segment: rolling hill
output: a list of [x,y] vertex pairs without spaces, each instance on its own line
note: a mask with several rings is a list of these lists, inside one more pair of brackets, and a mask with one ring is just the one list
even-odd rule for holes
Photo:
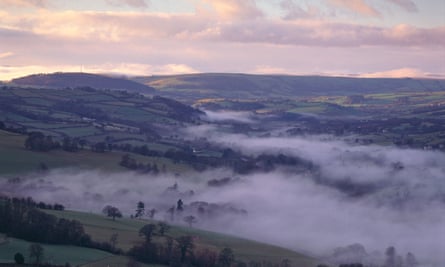
[[113,77],[87,73],[62,73],[45,74],[35,74],[11,80],[13,84],[19,85],[55,88],[64,88],[68,87],[72,88],[79,87],[91,87],[97,89],[124,90],[149,94],[155,93],[154,89],[149,86],[124,78]]
[[436,91],[445,90],[445,80],[401,78],[359,78],[337,77],[309,76],[269,75],[236,74],[222,73],[203,73],[198,74],[140,77],[133,78],[133,80],[155,88],[162,95],[178,99],[189,100],[195,100],[207,98],[244,99],[273,98],[283,98],[303,96],[334,95],[355,95],[360,94],[383,93],[422,91]]

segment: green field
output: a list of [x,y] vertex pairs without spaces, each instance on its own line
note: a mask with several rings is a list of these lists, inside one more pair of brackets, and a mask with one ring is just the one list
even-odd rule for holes
[[[112,254],[99,250],[80,247],[70,246],[40,244],[44,249],[44,262],[48,262],[55,264],[62,265],[66,263],[70,263],[70,265],[75,266],[97,261],[110,257]],[[14,262],[14,255],[18,252],[25,256],[25,264],[30,262],[28,249],[31,243],[23,240],[12,238],[7,238],[4,242],[0,242],[0,262]]]
[[[232,236],[223,234],[186,227],[179,226],[175,226],[167,233],[174,238],[185,235],[190,235],[196,237],[195,244],[197,248],[206,248],[218,251],[225,247],[231,247],[235,253],[236,259],[246,261],[254,260],[259,262],[264,260],[277,263],[284,259],[289,259],[296,266],[315,266],[317,261],[297,252],[271,245]],[[125,218],[114,221],[101,215],[69,211],[52,211],[48,210],[47,212],[56,216],[71,219],[79,220],[84,226],[86,232],[92,236],[93,240],[102,241],[108,241],[113,233],[118,233],[118,238],[117,247],[127,250],[136,244],[140,243],[143,239],[138,234],[139,229],[144,225],[153,221],[129,219]]]
[[[69,168],[90,169],[96,169],[104,171],[126,171],[127,169],[119,165],[122,156],[127,153],[118,151],[114,152],[96,153],[89,150],[83,150],[73,153],[60,150],[55,150],[48,152],[40,152],[25,150],[24,143],[26,136],[0,130],[0,175],[12,175],[34,171],[38,170],[40,163],[45,163],[49,169],[69,167]],[[175,164],[170,160],[165,158],[147,157],[134,154],[133,157],[137,160],[144,163],[155,163],[160,167],[164,164],[168,170],[172,172],[185,172],[190,171],[190,167],[183,164]]]

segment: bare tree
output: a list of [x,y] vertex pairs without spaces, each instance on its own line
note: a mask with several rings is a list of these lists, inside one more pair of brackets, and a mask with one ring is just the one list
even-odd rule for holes
[[37,265],[39,265],[41,262],[44,256],[44,249],[40,244],[34,243],[29,246],[29,256],[32,261]]

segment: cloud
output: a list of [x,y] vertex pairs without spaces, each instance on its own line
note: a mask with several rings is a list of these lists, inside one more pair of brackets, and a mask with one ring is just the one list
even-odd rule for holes
[[412,68],[400,68],[402,69],[397,69],[379,72],[361,74],[360,77],[371,78],[383,78],[381,77],[390,78],[396,78],[417,77],[429,77],[432,75],[427,73],[426,73],[418,69]]
[[[302,46],[337,47],[366,46],[419,46],[428,47],[445,45],[445,27],[427,28],[419,28],[404,24],[397,25],[391,28],[343,23],[335,23],[318,20],[308,20],[287,21],[272,19],[264,19],[260,24],[253,20],[241,20],[225,22],[213,17],[201,17],[197,15],[183,14],[160,14],[129,12],[96,12],[90,11],[78,12],[74,11],[52,12],[42,10],[32,15],[13,15],[2,14],[3,23],[10,28],[54,38],[70,38],[64,42],[83,40],[109,42],[128,44],[137,42],[141,45],[154,40],[204,42],[208,41],[222,43],[234,42],[239,43],[257,43]],[[215,6],[220,2],[212,2]]]
[[351,11],[360,15],[375,17],[380,17],[381,13],[379,12],[374,8],[368,4],[363,0],[329,0],[330,3],[337,7],[347,10]]
[[286,12],[284,16],[283,17],[284,20],[307,19],[312,18],[319,17],[320,13],[319,9],[313,6],[309,6],[307,10],[303,9],[300,5],[294,2],[294,0],[282,0],[280,3],[280,7]]
[[320,21],[305,21],[289,23],[274,21],[259,24],[252,22],[244,22],[236,24],[221,25],[219,39],[235,42],[253,42],[274,44],[331,47],[338,46],[428,46],[441,46],[445,45],[445,27],[440,27],[428,29],[417,28],[406,25],[398,25],[391,28],[387,28],[340,23],[328,23]]
[[411,0],[387,0],[387,1],[396,5],[407,11],[412,13],[416,13],[419,11],[416,4]]
[[253,19],[263,17],[264,13],[256,6],[256,0],[202,0],[200,5],[198,5],[198,12],[201,13],[206,14],[209,6],[211,11],[215,12],[219,16],[224,19],[242,19]]
[[12,56],[15,54],[12,52],[3,52],[5,53],[0,53],[0,59]]
[[127,5],[136,8],[148,8],[150,2],[146,0],[105,0],[107,4],[114,6],[123,6]]
[[26,7],[45,8],[48,7],[49,3],[49,1],[47,0],[4,0],[0,1],[0,6],[7,7],[15,7],[19,8]]

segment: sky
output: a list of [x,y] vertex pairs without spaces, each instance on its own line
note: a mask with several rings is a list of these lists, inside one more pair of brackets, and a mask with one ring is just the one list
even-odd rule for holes
[[434,77],[445,78],[445,1],[441,0],[76,0],[0,0],[0,81],[35,73],[48,73],[60,71],[124,74],[129,75],[155,75],[211,72],[376,77]]

